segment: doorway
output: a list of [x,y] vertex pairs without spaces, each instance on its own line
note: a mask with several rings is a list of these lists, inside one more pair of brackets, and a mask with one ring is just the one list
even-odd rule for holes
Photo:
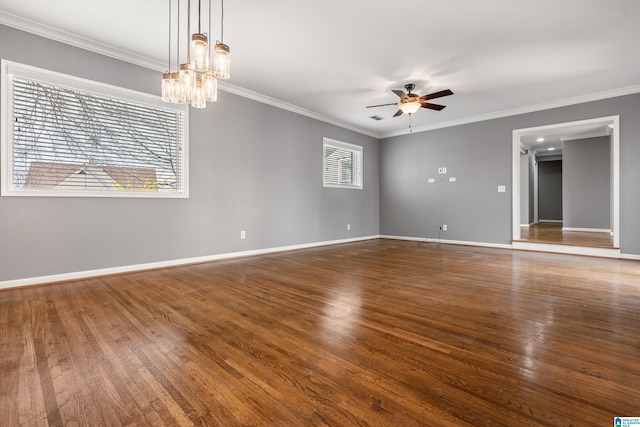
[[[599,118],[523,129],[513,130],[512,163],[512,233],[513,247],[517,249],[523,249],[604,256],[615,256],[619,253],[619,115]],[[521,154],[533,149],[538,151],[555,149],[546,142],[547,146],[539,145],[542,140],[553,141],[561,147],[564,140],[574,140],[606,135],[610,136],[610,202],[608,208],[610,212],[610,233],[608,251],[603,253],[605,245],[594,245],[599,247],[592,250],[594,243],[589,243],[595,235],[587,233],[574,239],[568,233],[563,237],[562,227],[556,227],[555,231],[560,233],[560,237],[556,234],[554,245],[550,246],[542,239],[533,239],[526,244],[522,243],[522,234],[528,235],[531,230],[521,229],[521,200],[522,194],[521,179],[527,179],[526,171],[521,171]],[[537,213],[538,200],[531,197],[531,210],[535,207],[534,224],[538,224],[538,217]],[[537,163],[532,162],[535,166],[536,170],[531,173],[537,181]],[[524,203],[525,209],[528,204],[525,199]],[[567,243],[570,239],[576,242]],[[526,213],[522,213],[526,219]]]

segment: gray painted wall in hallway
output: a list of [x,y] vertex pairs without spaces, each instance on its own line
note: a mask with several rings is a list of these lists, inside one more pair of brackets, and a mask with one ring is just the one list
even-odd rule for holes
[[539,213],[539,221],[559,221],[563,220],[563,164],[562,160],[555,160],[551,161],[538,161],[538,195],[539,203],[538,207]]
[[[202,110],[190,109],[190,199],[154,199],[0,197],[0,281],[10,280],[252,250],[367,236],[378,234],[378,140],[370,137],[221,91],[218,102]],[[161,74],[156,72],[6,27],[0,25],[0,58],[158,95]],[[331,189],[322,187],[322,140],[323,136],[364,146],[364,190]],[[247,230],[247,240],[240,240],[240,230]]]
[[610,136],[566,141],[563,144],[563,201],[564,227],[576,228],[611,229],[610,212],[611,195],[610,176]]
[[[640,177],[640,119],[640,93],[612,98],[441,129],[383,139],[380,146],[381,169],[380,174],[380,234],[413,237],[436,237],[438,223],[447,223],[450,231],[442,233],[443,239],[488,243],[511,244],[511,170],[512,130],[608,116],[620,115],[620,230],[621,250],[623,254],[640,255],[640,227],[636,226],[640,214],[640,193],[636,190]],[[438,177],[435,169],[440,166],[448,166],[449,175],[458,177],[457,183],[427,184],[427,177]],[[502,184],[507,185],[507,193],[497,193],[496,188]],[[421,111],[416,114],[439,114],[431,111]]]

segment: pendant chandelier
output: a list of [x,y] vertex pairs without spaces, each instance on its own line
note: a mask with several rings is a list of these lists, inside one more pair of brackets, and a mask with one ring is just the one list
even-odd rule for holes
[[[191,33],[191,0],[187,0],[187,29],[185,33],[190,40],[186,47],[186,62],[181,63],[180,50],[181,35],[180,30],[180,0],[169,0],[169,50],[168,71],[163,74],[162,83],[162,101],[183,104],[189,104],[195,108],[204,108],[208,102],[215,102],[217,98],[217,79],[224,80],[230,78],[230,51],[228,46],[223,43],[224,31],[224,0],[221,0],[221,41],[217,41],[213,50],[210,47],[209,39],[211,31],[211,0],[208,0],[208,33],[202,32],[201,0],[198,0],[197,8],[197,32]],[[175,14],[176,70],[171,72],[172,22]],[[176,5],[172,9],[172,4]]]

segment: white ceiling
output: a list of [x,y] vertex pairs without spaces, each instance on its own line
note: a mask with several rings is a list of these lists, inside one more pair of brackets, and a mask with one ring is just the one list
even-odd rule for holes
[[599,137],[611,135],[614,123],[613,119],[605,118],[593,121],[574,123],[568,123],[557,125],[544,126],[525,131],[518,131],[522,148],[532,151],[538,156],[553,155],[561,155],[563,148],[563,141]]
[[[412,0],[332,0],[312,1],[290,0],[225,0],[225,43],[231,47],[233,73],[226,89],[287,106],[377,136],[405,133],[410,125],[407,115],[394,118],[395,106],[368,109],[364,106],[398,101],[390,89],[402,89],[407,82],[416,84],[415,93],[424,94],[449,88],[456,94],[433,101],[448,106],[440,112],[421,108],[411,119],[415,131],[452,124],[640,91],[640,0],[454,0],[438,1]],[[168,65],[168,0],[0,0],[0,22],[106,51],[164,72]],[[220,0],[212,0],[213,14],[212,38],[220,38]],[[377,122],[369,118],[374,114],[385,118]]]

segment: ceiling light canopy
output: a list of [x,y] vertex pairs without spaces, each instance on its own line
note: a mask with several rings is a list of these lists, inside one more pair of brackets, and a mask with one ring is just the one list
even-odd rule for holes
[[[190,40],[186,49],[186,62],[181,63],[180,44],[182,36],[180,26],[181,0],[169,0],[169,36],[168,71],[163,74],[162,85],[162,98],[164,102],[183,103],[189,104],[195,108],[204,108],[208,102],[215,102],[217,98],[217,80],[230,78],[230,48],[222,42],[216,42],[214,50],[210,49],[209,37],[211,29],[211,0],[208,0],[208,33],[202,31],[202,15],[201,11],[202,1],[197,0],[197,31],[190,35],[191,31],[191,0],[187,0],[186,17],[187,28],[185,39]],[[224,0],[221,0],[221,41],[224,35]],[[172,51],[171,47],[174,40],[176,44],[175,55],[176,72],[172,72]],[[209,68],[212,61],[214,68]],[[210,60],[213,53],[213,61]]]

